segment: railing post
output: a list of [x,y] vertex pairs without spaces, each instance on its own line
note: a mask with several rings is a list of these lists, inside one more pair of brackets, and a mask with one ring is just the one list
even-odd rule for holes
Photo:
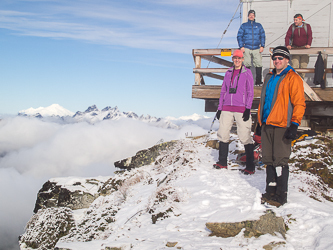
[[[201,68],[201,56],[197,56],[199,55],[195,56],[195,68]],[[195,73],[195,85],[200,85],[201,83],[201,77],[200,73]]]

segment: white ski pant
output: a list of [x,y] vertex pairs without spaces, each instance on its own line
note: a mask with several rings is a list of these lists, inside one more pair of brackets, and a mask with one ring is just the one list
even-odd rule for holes
[[251,129],[252,123],[251,114],[249,119],[250,120],[248,120],[244,122],[242,117],[244,113],[226,111],[222,111],[221,114],[219,121],[219,128],[217,133],[217,137],[219,141],[226,143],[229,143],[230,137],[230,132],[235,119],[236,123],[237,129],[237,134],[240,140],[243,145],[252,144],[253,144],[253,142],[251,134]]

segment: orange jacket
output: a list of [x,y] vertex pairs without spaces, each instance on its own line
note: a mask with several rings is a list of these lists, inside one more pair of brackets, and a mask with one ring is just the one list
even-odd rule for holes
[[[275,91],[272,102],[271,110],[269,116],[268,116],[265,124],[280,127],[289,127],[292,121],[293,122],[300,124],[305,111],[306,106],[305,102],[303,81],[300,76],[291,69],[290,69],[287,74],[281,77],[277,84],[276,89],[278,89],[278,92]],[[274,74],[268,73],[265,78],[265,81],[262,88],[261,95],[257,116],[259,124],[262,125],[262,117],[265,98],[267,84],[270,78]]]

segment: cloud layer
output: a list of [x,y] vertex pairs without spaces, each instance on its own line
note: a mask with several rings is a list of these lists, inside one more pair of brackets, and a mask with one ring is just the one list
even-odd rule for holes
[[[207,133],[207,130],[195,125],[185,125],[179,130],[158,128],[146,123],[125,118],[116,121],[108,120],[92,125],[84,122],[74,124],[62,125],[23,117],[4,118],[0,122],[0,178],[0,211],[0,249],[10,249],[13,244],[18,250],[17,237],[24,232],[24,227],[31,215],[38,191],[47,180],[54,177],[71,176],[93,177],[102,175],[107,176],[113,175],[115,169],[113,163],[118,160],[134,155],[139,150],[153,146],[162,139],[166,141],[184,138],[186,133],[197,135]],[[204,124],[204,128],[209,126],[210,119],[197,122]]]

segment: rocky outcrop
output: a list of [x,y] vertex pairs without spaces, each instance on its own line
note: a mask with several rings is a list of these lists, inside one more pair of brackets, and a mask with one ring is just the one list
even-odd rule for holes
[[247,221],[232,223],[206,223],[206,226],[211,232],[210,236],[214,236],[226,238],[229,237],[234,237],[241,232],[242,229],[245,228],[244,237],[258,237],[268,233],[273,235],[277,232],[285,237],[286,229],[284,221],[282,217],[276,217],[275,213],[270,210],[267,210],[266,214],[261,216],[259,220],[253,221]]
[[[128,169],[137,168],[130,171],[123,171],[114,175],[110,178],[104,177],[100,179],[70,178],[56,178],[48,180],[39,191],[35,207],[35,214],[28,223],[24,234],[20,236],[20,243],[21,249],[53,249],[58,241],[88,241],[107,238],[113,230],[113,226],[118,210],[125,201],[132,186],[139,182],[149,185],[155,184],[157,189],[156,199],[153,199],[153,203],[149,205],[149,209],[143,210],[140,213],[148,213],[154,224],[158,220],[162,220],[167,217],[173,212],[169,203],[179,202],[179,198],[176,191],[171,188],[161,187],[162,183],[166,184],[176,171],[172,171],[161,180],[156,180],[152,179],[150,173],[144,170],[140,171],[138,167],[155,162],[153,167],[157,172],[165,165],[164,161],[178,163],[181,167],[183,161],[187,162],[177,155],[180,146],[176,147],[177,141],[173,141],[160,144],[137,153],[132,162]],[[79,219],[73,216],[73,210],[85,208],[84,217]],[[171,198],[166,199],[169,195]],[[52,234],[52,237],[47,235]]]
[[[83,181],[85,182],[78,181],[69,186],[64,186],[60,184],[55,181],[47,181],[39,191],[37,195],[37,199],[35,204],[34,213],[37,213],[39,209],[43,208],[58,207],[67,207],[73,210],[85,208],[88,208],[93,201],[99,196],[96,192],[91,192],[91,186],[96,186],[95,191],[102,183],[95,179],[87,179]],[[88,191],[87,186],[89,186],[90,192]]]
[[177,141],[169,141],[171,142],[166,142],[159,144],[147,149],[137,152],[135,156],[131,157],[118,161],[114,163],[115,167],[122,169],[130,170],[131,169],[140,167],[145,165],[149,165],[155,161],[162,151],[167,150],[172,148],[176,142]]
[[49,249],[53,249],[56,244],[60,238],[68,234],[71,228],[75,226],[74,220],[72,216],[72,211],[68,208],[48,208],[39,210],[30,220],[27,224],[25,233],[20,236],[20,245],[21,249],[31,248],[40,250]]
[[301,181],[307,184],[308,188],[302,187],[300,189],[301,193],[302,192],[308,193],[309,197],[310,197],[318,201],[328,201],[333,202],[333,198],[332,193],[328,190],[333,187],[333,171],[332,167],[333,161],[333,138],[328,136],[316,136],[317,141],[315,143],[307,144],[294,144],[294,152],[301,152],[302,157],[300,157],[296,154],[292,155],[289,161],[289,163],[294,165],[294,169],[291,170],[291,172],[303,171],[315,177],[315,181],[312,176],[311,178],[304,178],[304,176],[300,178]]

